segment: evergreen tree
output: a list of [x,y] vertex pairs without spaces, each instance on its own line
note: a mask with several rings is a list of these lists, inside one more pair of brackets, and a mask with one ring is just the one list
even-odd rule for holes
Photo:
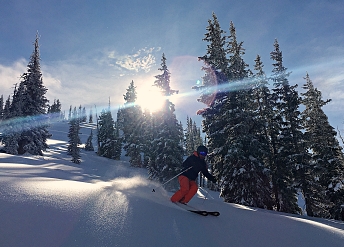
[[194,120],[192,127],[192,133],[194,137],[194,150],[196,150],[198,146],[203,145],[204,145],[201,135],[201,132],[200,127],[197,126],[195,121]]
[[85,146],[85,150],[88,151],[94,151],[93,142],[92,144],[93,135],[93,131],[91,128],[91,132],[90,135],[87,140]]
[[9,119],[11,116],[10,107],[11,109],[11,100],[9,95],[5,103],[3,113],[3,119]]
[[195,150],[194,147],[194,142],[192,134],[192,119],[187,116],[187,127],[185,131],[185,153],[186,155],[190,154]]
[[83,120],[82,106],[80,105],[78,109],[78,113],[77,116],[79,119],[80,124]]
[[71,104],[69,110],[68,118],[69,122],[72,118],[72,106]]
[[62,106],[59,100],[60,99],[54,99],[54,103],[50,106],[49,106],[48,110],[48,114],[50,114],[50,116],[55,118],[59,120],[62,120],[63,119],[63,115],[61,111],[61,108]]
[[3,95],[1,95],[0,100],[0,122],[4,117],[4,100]]
[[19,146],[18,143],[22,129],[22,126],[16,122],[16,118],[12,118],[11,109],[11,99],[9,95],[5,103],[3,115],[3,119],[1,123],[2,130],[1,131],[2,133],[1,140],[4,145],[4,151],[9,154],[17,155]]
[[39,38],[37,34],[34,46],[34,51],[31,56],[30,61],[28,65],[28,71],[22,75],[22,79],[21,83],[24,84],[25,92],[25,96],[23,99],[23,105],[25,105],[23,112],[24,116],[34,116],[38,115],[45,114],[48,106],[48,101],[45,96],[47,90],[43,84],[42,75],[40,65],[40,61],[39,46],[38,42]]
[[92,108],[91,106],[89,117],[89,123],[93,123],[93,115]]
[[81,118],[81,122],[86,122],[87,120],[86,108],[84,106],[82,109]]
[[80,157],[80,149],[78,145],[81,144],[80,137],[79,138],[80,124],[80,120],[77,116],[77,111],[75,106],[73,113],[73,115],[69,122],[69,129],[68,138],[69,136],[68,154],[72,156],[72,162],[78,164],[81,162]]
[[[167,67],[165,55],[163,53],[161,61],[162,61],[160,70],[162,74],[155,76],[154,86],[156,86],[166,98],[163,106],[161,110],[153,114],[154,128],[154,139],[152,143],[153,149],[153,153],[148,168],[149,174],[151,179],[156,179],[161,182],[165,182],[179,171],[183,160],[183,149],[181,145],[181,141],[183,137],[182,127],[178,122],[176,118],[174,105],[167,97],[179,92],[170,88],[170,73]],[[168,186],[174,187],[176,186],[169,182]]]
[[113,159],[118,160],[120,160],[122,149],[123,138],[120,135],[120,130],[116,121],[115,124],[114,128],[115,128],[113,144],[114,148],[114,152]]
[[238,42],[236,36],[236,30],[232,21],[230,24],[230,33],[228,45],[229,63],[228,76],[231,90],[228,91],[228,100],[224,101],[224,108],[226,111],[223,116],[226,120],[222,133],[226,138],[225,144],[220,148],[227,151],[224,157],[223,166],[214,168],[222,175],[222,181],[221,196],[228,202],[239,203],[245,205],[264,208],[271,206],[270,199],[271,195],[268,176],[265,169],[263,157],[266,151],[265,144],[260,135],[262,124],[257,116],[257,111],[254,104],[253,87],[253,80],[250,78],[251,72],[242,57],[245,53],[245,49],[242,46],[244,42]]
[[24,98],[25,92],[24,84],[22,83],[20,83],[18,89],[16,84],[14,90],[14,91],[10,108],[10,117],[12,118],[19,117],[23,116]]
[[124,95],[125,104],[121,114],[123,127],[124,141],[124,145],[123,147],[126,152],[125,155],[130,157],[129,161],[132,166],[138,167],[142,167],[141,155],[140,151],[141,151],[141,138],[142,129],[141,125],[142,119],[142,112],[140,106],[135,104],[137,97],[136,87],[134,85],[134,81],[132,81],[129,86],[125,95]]
[[110,111],[110,107],[106,110],[102,110],[100,117],[99,115],[98,123],[99,127],[98,134],[98,140],[100,144],[98,148],[98,155],[112,159],[119,159],[120,155],[118,155],[118,148],[117,150],[119,140],[118,139],[116,135],[115,124]]
[[[10,109],[10,117],[20,117],[20,121],[13,124],[19,124],[21,127],[16,129],[20,131],[20,136],[15,135],[19,138],[18,139],[9,141],[8,139],[6,143],[12,143],[17,141],[18,147],[17,154],[21,154],[28,152],[32,154],[43,155],[43,153],[48,147],[47,140],[51,135],[48,131],[48,119],[46,115],[46,110],[48,107],[48,101],[45,96],[47,90],[43,84],[42,75],[40,67],[40,59],[38,39],[39,39],[37,33],[34,45],[34,50],[27,67],[27,72],[21,76],[21,81],[17,89],[16,87],[15,89],[12,102]],[[5,146],[6,153],[10,150]]]
[[4,151],[9,154],[17,155],[18,153],[18,147],[19,149],[18,141],[20,137],[20,129],[18,129],[18,125],[12,125],[11,122],[4,122],[7,124],[3,126],[6,128],[11,130],[9,131],[11,132],[6,132],[6,134],[3,134],[2,138],[2,142],[4,145]]
[[303,96],[302,102],[305,106],[305,110],[301,113],[304,125],[307,147],[311,152],[311,161],[308,167],[304,168],[299,176],[301,181],[302,189],[306,204],[307,215],[312,216],[328,218],[329,217],[339,219],[340,205],[344,204],[343,193],[344,188],[343,183],[344,179],[343,174],[344,170],[343,163],[343,156],[341,148],[336,137],[336,132],[333,127],[329,124],[327,116],[321,108],[331,100],[324,101],[320,91],[314,86],[307,72],[305,79],[306,83],[302,87],[307,91],[301,95]]
[[58,113],[60,114],[61,112],[61,108],[62,106],[58,98],[57,100],[55,99],[54,98],[54,102],[51,106],[50,105],[48,109],[48,113]]
[[185,147],[186,155],[188,155],[192,154],[194,150],[196,150],[198,146],[203,145],[203,143],[200,132],[200,128],[197,127],[196,122],[195,122],[190,118],[187,115],[187,127],[185,131]]
[[148,167],[148,164],[152,161],[150,160],[154,160],[153,143],[155,131],[154,123],[152,115],[149,111],[148,109],[145,109],[142,115],[142,126],[141,124],[142,132],[142,144],[141,148],[143,155],[143,163],[144,167]]
[[220,179],[225,156],[227,152],[223,147],[226,141],[226,136],[222,133],[226,123],[224,103],[228,100],[228,62],[226,50],[226,38],[225,33],[221,28],[215,13],[212,13],[212,20],[208,20],[207,32],[203,41],[208,42],[206,54],[198,59],[204,62],[202,69],[205,73],[202,79],[202,84],[193,88],[201,90],[201,94],[198,101],[204,103],[207,107],[197,112],[199,114],[203,116],[203,130],[206,134],[208,138],[208,143],[207,145],[210,152],[208,156],[208,162],[217,168],[212,172]]
[[[276,144],[276,140],[279,133],[275,131],[278,129],[278,125],[276,124],[278,117],[275,112],[273,108],[274,104],[270,90],[268,86],[268,79],[263,69],[264,66],[259,55],[256,56],[254,69],[256,72],[252,78],[254,86],[252,93],[253,98],[252,107],[254,110],[255,108],[257,112],[256,123],[258,136],[260,137],[260,142],[262,153],[262,157],[264,164],[266,173],[269,177],[269,181],[271,182],[271,178],[270,169],[273,165],[274,156],[277,151]],[[266,207],[271,210],[273,209],[273,205],[272,198],[273,198],[272,194],[266,204]]]
[[274,163],[271,168],[272,182],[276,206],[278,211],[293,213],[300,213],[300,209],[297,204],[297,192],[294,179],[296,172],[300,167],[307,166],[307,152],[305,147],[299,110],[300,98],[296,89],[297,85],[291,87],[288,81],[289,72],[287,70],[283,65],[283,61],[282,52],[280,51],[278,41],[275,39],[274,46],[275,50],[270,53],[271,60],[274,60],[273,66],[272,77],[274,84],[273,92],[272,96],[275,102],[274,108],[277,110],[280,117],[279,129],[279,134],[277,140],[277,152],[274,158]]

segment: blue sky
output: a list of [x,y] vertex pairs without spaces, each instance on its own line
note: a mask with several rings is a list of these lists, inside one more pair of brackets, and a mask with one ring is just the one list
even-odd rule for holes
[[0,4],[1,13],[0,20],[0,93],[6,97],[13,92],[13,85],[19,82],[19,76],[25,72],[28,60],[33,50],[33,43],[38,30],[40,37],[41,64],[44,84],[48,89],[47,98],[51,101],[59,98],[65,111],[71,106],[85,106],[87,110],[94,105],[99,109],[107,105],[110,98],[113,109],[124,103],[123,95],[133,79],[139,94],[151,87],[160,67],[162,52],[166,55],[168,67],[171,73],[171,87],[180,91],[179,97],[174,99],[178,119],[184,122],[187,115],[198,121],[202,118],[195,116],[195,111],[206,106],[196,101],[198,94],[190,88],[202,77],[201,64],[196,58],[205,54],[207,44],[202,40],[213,11],[216,14],[223,30],[228,31],[230,20],[235,24],[238,41],[243,41],[246,52],[244,58],[252,70],[256,54],[260,55],[265,66],[265,72],[269,75],[272,70],[270,56],[275,38],[278,39],[284,58],[284,65],[291,73],[290,84],[298,84],[300,93],[306,71],[315,85],[323,94],[324,99],[331,98],[332,102],[324,108],[333,127],[343,129],[344,81],[344,2],[339,0],[279,1],[267,0],[263,1],[247,0],[236,1],[230,0],[208,0],[171,1],[155,0],[151,1],[117,0],[90,1],[72,0],[67,1],[19,0],[6,1],[2,0]]

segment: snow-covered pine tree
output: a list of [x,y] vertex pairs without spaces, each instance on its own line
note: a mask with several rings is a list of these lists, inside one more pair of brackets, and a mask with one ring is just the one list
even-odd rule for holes
[[81,159],[80,153],[80,149],[78,145],[78,144],[82,144],[79,136],[80,126],[80,120],[78,117],[78,115],[76,107],[75,107],[73,112],[72,117],[69,121],[69,130],[68,134],[69,140],[69,144],[67,149],[68,154],[72,156],[72,162],[78,164],[81,162],[80,157]]
[[276,207],[278,212],[279,211],[290,213],[301,213],[297,203],[297,189],[295,185],[295,176],[296,172],[300,167],[307,166],[308,154],[305,146],[299,109],[300,103],[300,98],[296,89],[297,85],[291,87],[288,80],[289,73],[283,65],[283,59],[277,38],[274,43],[274,49],[270,54],[271,59],[274,61],[271,79],[274,83],[273,93],[272,96],[275,101],[274,107],[280,117],[279,130],[279,135],[277,139],[277,152],[274,157],[273,167],[270,167],[271,171],[273,190]]
[[[197,151],[197,146],[204,145],[202,139],[201,135],[200,128],[197,127],[196,122],[187,116],[187,128],[183,131],[185,131],[184,144],[184,150],[185,150],[184,154],[188,156],[192,154],[196,149]],[[203,187],[205,186],[205,181],[204,176],[200,173],[199,180],[199,185]]]
[[90,108],[89,119],[89,123],[93,123],[93,116],[92,107]]
[[3,119],[4,115],[4,99],[2,94],[0,97],[0,121]]
[[[263,63],[262,63],[259,55],[258,54],[255,60],[255,65],[254,69],[256,73],[253,78],[255,86],[253,93],[255,97],[255,108],[257,109],[258,117],[263,126],[261,134],[263,143],[267,141],[268,143],[268,149],[266,155],[264,158],[266,166],[270,171],[274,166],[275,159],[274,158],[278,152],[278,141],[281,119],[280,115],[275,107],[275,100],[268,86],[268,79],[265,74],[263,70]],[[274,195],[271,196],[274,197]]]
[[14,90],[14,91],[10,108],[11,118],[14,118],[23,116],[23,104],[25,91],[24,84],[22,83],[20,83],[18,89],[16,84]]
[[59,100],[60,99],[54,99],[54,103],[50,106],[49,105],[48,112],[49,116],[50,114],[50,118],[55,118],[57,120],[63,120],[63,115],[61,111],[61,108],[62,106]]
[[4,126],[2,127],[7,129],[7,131],[10,130],[10,132],[6,132],[6,134],[3,134],[2,138],[2,142],[4,145],[4,151],[9,154],[17,155],[18,153],[18,141],[20,137],[20,129],[18,129],[18,125],[12,125],[11,122],[5,122],[1,124]]
[[[278,133],[275,133],[276,117],[275,112],[273,108],[274,104],[268,85],[268,79],[263,69],[264,66],[259,55],[258,54],[255,60],[254,70],[257,72],[253,76],[252,80],[254,85],[255,85],[252,91],[253,100],[252,109],[256,109],[257,113],[256,122],[257,132],[260,139],[260,146],[262,157],[261,157],[264,162],[265,170],[268,175],[270,183],[270,168],[272,168],[274,153],[278,152],[276,150],[275,141],[277,137]],[[272,200],[273,196],[271,195],[267,203],[266,202],[266,207],[271,210],[273,209],[273,202]]]
[[299,177],[301,181],[302,189],[305,198],[306,204],[307,215],[326,218],[331,217],[331,218],[340,219],[340,205],[344,204],[344,198],[343,200],[344,190],[343,183],[344,179],[343,175],[344,171],[342,150],[336,137],[337,133],[330,124],[326,115],[322,109],[330,100],[324,101],[320,92],[313,84],[307,72],[305,79],[306,83],[302,87],[307,91],[301,94],[303,97],[301,102],[305,105],[305,109],[302,113],[303,125],[304,125],[307,148],[311,150],[311,160],[309,166],[303,169]]
[[39,46],[38,42],[39,38],[37,33],[34,45],[34,50],[30,58],[30,60],[27,66],[27,72],[22,75],[20,84],[15,92],[11,107],[11,117],[20,117],[20,121],[14,122],[12,123],[20,125],[21,130],[19,138],[17,139],[18,145],[18,154],[22,154],[28,152],[32,154],[43,155],[43,153],[48,147],[47,140],[51,135],[48,131],[48,118],[46,114],[46,110],[48,107],[48,101],[45,96],[47,90],[43,84],[42,75],[40,65],[40,61]]
[[187,116],[187,125],[185,131],[185,155],[190,155],[195,150],[194,148],[195,144],[194,143],[194,139],[192,133],[192,119]]
[[55,98],[54,101],[52,105],[48,107],[48,113],[60,113],[61,111],[61,104],[58,98],[57,101]]
[[72,118],[72,106],[71,104],[69,110],[68,118],[69,122]]
[[11,100],[9,95],[7,99],[5,102],[3,114],[3,119],[9,119],[11,116],[10,107],[11,109]]
[[120,130],[118,126],[118,122],[115,122],[114,130],[115,128],[114,135],[113,145],[114,147],[114,152],[113,159],[116,160],[120,160],[122,151],[122,147],[123,139],[120,134]]
[[[161,68],[158,69],[162,72],[162,74],[155,76],[154,86],[156,86],[166,98],[163,106],[161,110],[156,112],[153,114],[154,128],[154,139],[152,143],[153,153],[150,161],[148,167],[149,174],[151,179],[156,179],[163,183],[175,175],[180,170],[183,159],[183,148],[180,141],[183,139],[183,130],[176,118],[174,105],[167,97],[179,92],[170,88],[170,73],[167,67],[165,54],[163,54],[161,61]],[[167,186],[171,187],[171,188],[176,186],[171,182]]]
[[[19,153],[21,154],[25,152],[19,149],[19,144],[20,136],[23,130],[22,126],[27,126],[27,124],[19,124],[20,118],[18,117],[22,116],[22,104],[24,88],[23,89],[23,84],[20,84],[19,88],[15,85],[11,103],[10,96],[6,102],[4,113],[4,120],[2,124],[2,141],[4,145],[4,151],[9,154],[17,155]],[[25,122],[30,118],[27,118]]]
[[142,121],[142,126],[141,124],[142,132],[142,142],[141,149],[143,153],[143,163],[144,167],[147,167],[150,161],[150,160],[154,159],[153,150],[153,143],[152,145],[154,138],[154,124],[152,115],[148,109],[143,110]]
[[[4,118],[4,100],[3,95],[1,95],[0,100],[0,124],[1,124]],[[2,142],[3,136],[1,129],[0,132],[0,143]]]
[[188,155],[192,154],[197,148],[198,146],[203,145],[203,142],[201,137],[200,128],[197,127],[196,122],[193,121],[191,117],[190,119],[187,115],[187,127],[185,130],[185,154]]
[[116,148],[118,144],[118,139],[116,138],[115,123],[112,117],[111,111],[109,106],[107,110],[103,109],[100,116],[99,115],[98,123],[99,127],[98,134],[98,140],[100,144],[98,148],[98,155],[112,159],[118,159],[117,149]]
[[82,109],[81,118],[81,122],[86,122],[87,120],[86,108],[84,106]]
[[[179,121],[179,126],[181,135],[180,137],[180,141],[179,139],[180,144],[179,144],[183,149],[184,150],[184,142],[185,144],[184,134],[183,125],[181,121]],[[184,155],[184,151],[183,152],[183,157]]]
[[141,154],[142,132],[142,112],[141,107],[135,104],[137,99],[137,95],[136,88],[132,80],[129,86],[125,95],[123,95],[125,101],[124,108],[121,109],[121,113],[124,138],[124,144],[123,148],[126,152],[125,156],[128,156],[131,166],[138,167],[142,166]]
[[192,133],[194,137],[194,150],[196,150],[198,146],[202,145],[206,145],[206,144],[202,139],[200,126],[199,128],[194,120],[192,127]]
[[22,75],[22,79],[21,83],[25,84],[24,85],[25,91],[25,96],[23,99],[23,105],[25,105],[23,112],[24,116],[35,116],[43,114],[46,114],[46,110],[48,107],[48,101],[45,96],[47,90],[43,84],[42,75],[40,65],[39,40],[38,34],[37,33],[34,45],[34,50],[29,62],[27,72]]
[[92,144],[93,136],[93,130],[91,129],[90,135],[87,140],[85,144],[85,150],[88,151],[94,151],[93,142]]
[[236,30],[232,21],[230,24],[230,33],[228,45],[229,63],[228,75],[229,81],[228,100],[224,101],[223,107],[226,110],[222,118],[227,119],[222,132],[226,139],[224,145],[220,148],[226,151],[222,168],[220,172],[222,181],[221,194],[225,201],[251,206],[263,208],[271,206],[271,193],[268,175],[265,168],[263,158],[266,152],[265,145],[261,136],[261,128],[263,124],[257,116],[257,109],[254,101],[255,99],[253,95],[254,80],[250,79],[251,72],[242,57],[245,53],[243,46],[243,42],[238,42],[236,36]]
[[1,122],[1,130],[2,134],[1,136],[1,140],[4,146],[4,151],[9,154],[17,155],[18,153],[18,142],[22,129],[20,124],[16,123],[16,118],[12,117],[11,108],[12,107],[11,102],[10,96],[9,95],[5,103],[3,115],[3,119]]
[[224,103],[228,100],[228,61],[226,51],[226,39],[225,32],[221,28],[217,17],[214,12],[212,15],[212,20],[208,20],[207,32],[202,40],[208,42],[206,54],[198,59],[204,62],[202,69],[205,73],[202,79],[202,84],[192,88],[202,91],[198,101],[206,104],[206,108],[198,111],[197,113],[203,117],[203,130],[206,134],[208,138],[207,146],[210,151],[207,158],[209,162],[214,168],[213,172],[220,180],[225,156],[227,152],[223,147],[226,141],[226,136],[222,133],[226,123]]
[[82,106],[80,105],[78,109],[78,114],[79,122],[80,124],[83,120]]

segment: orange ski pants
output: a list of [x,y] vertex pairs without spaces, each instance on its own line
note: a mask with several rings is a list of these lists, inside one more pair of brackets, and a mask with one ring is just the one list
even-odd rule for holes
[[178,177],[178,180],[180,185],[180,189],[171,197],[171,201],[174,202],[188,203],[196,193],[198,189],[197,182],[189,179],[185,176],[182,175]]

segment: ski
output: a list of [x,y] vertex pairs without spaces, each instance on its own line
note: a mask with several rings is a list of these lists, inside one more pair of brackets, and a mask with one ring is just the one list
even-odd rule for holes
[[199,210],[188,210],[187,208],[187,211],[198,214],[203,216],[207,216],[208,214],[208,212]]
[[219,216],[220,214],[220,212],[216,211],[205,211],[210,215],[215,216]]
[[213,216],[218,216],[221,214],[217,211],[210,211],[200,210],[194,207],[184,204],[177,202],[175,204],[180,207],[190,212],[191,212],[204,216],[210,215]]

